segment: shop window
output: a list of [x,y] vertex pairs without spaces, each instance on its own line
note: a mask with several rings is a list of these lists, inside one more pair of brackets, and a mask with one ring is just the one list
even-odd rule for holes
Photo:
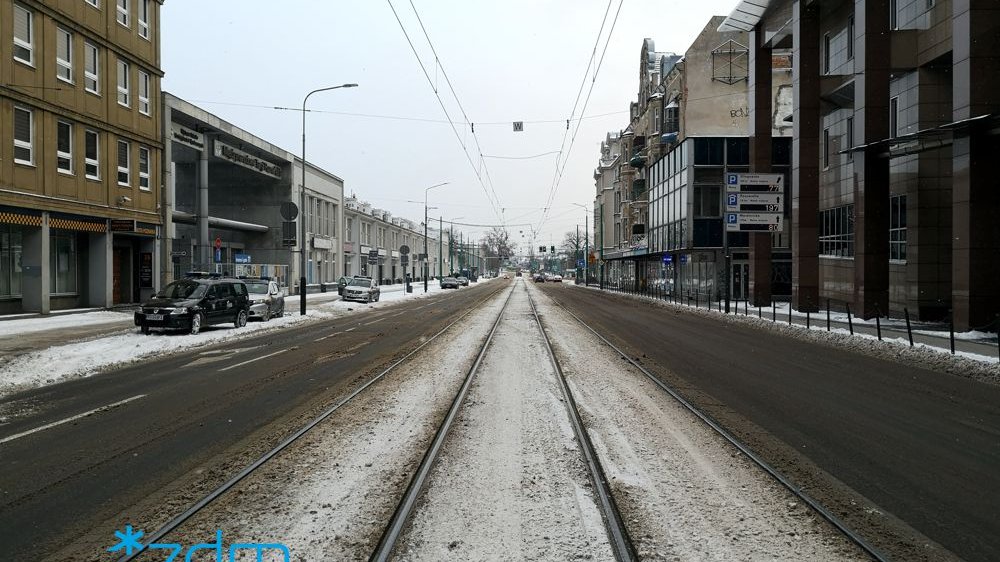
[[33,139],[34,135],[33,116],[33,110],[15,106],[14,111],[14,159],[16,163],[33,165]]
[[84,42],[85,60],[84,75],[85,91],[95,94],[100,94],[99,60],[99,48],[95,45],[89,42]]
[[14,5],[14,22],[13,53],[14,59],[20,62],[33,66],[33,13],[20,5]]
[[73,79],[72,46],[72,35],[69,31],[57,26],[56,67],[57,78],[66,82],[72,83]]
[[890,196],[890,227],[889,231],[890,251],[890,260],[906,262],[907,226],[906,215],[907,195]]
[[820,211],[820,234],[819,239],[820,255],[827,257],[854,257],[854,205],[852,204]]
[[0,225],[0,298],[15,298],[21,296],[21,263],[22,241],[22,228],[14,225]]
[[139,187],[141,190],[148,191],[150,190],[150,151],[148,148],[139,146]]
[[57,148],[56,159],[58,172],[73,174],[73,158],[72,154],[73,146],[73,129],[72,124],[64,121],[57,121]]
[[85,130],[85,176],[87,179],[100,180],[99,157],[99,133],[91,130]]
[[50,289],[52,294],[77,294],[77,263],[78,259],[76,237],[74,233],[65,231],[52,230],[50,237]]

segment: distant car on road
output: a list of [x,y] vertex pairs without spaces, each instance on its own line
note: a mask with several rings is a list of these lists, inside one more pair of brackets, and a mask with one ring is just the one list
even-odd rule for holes
[[506,279],[510,279],[509,273],[506,272],[503,274],[503,278]]
[[546,276],[542,273],[536,273],[534,276],[534,282],[539,283],[544,283],[546,280]]
[[366,302],[377,302],[380,298],[380,288],[371,277],[354,277],[344,289],[343,301],[354,300]]
[[455,279],[463,286],[469,286],[470,281],[468,277],[463,276],[459,276]]
[[551,281],[556,282],[561,282],[563,281],[563,277],[559,274],[555,274],[551,276]]
[[259,319],[265,322],[269,321],[272,317],[283,317],[285,307],[284,296],[275,281],[265,278],[242,278],[247,287],[249,294],[250,302],[249,319]]
[[203,326],[231,322],[238,328],[245,326],[249,315],[250,301],[247,287],[242,280],[229,278],[199,277],[181,279],[168,284],[151,299],[143,303],[134,314],[134,322],[144,334],[149,334],[151,328],[187,331],[192,334],[197,334]]
[[460,286],[460,282],[456,278],[452,277],[445,277],[440,280],[440,287],[443,289],[449,289],[447,288],[458,289]]

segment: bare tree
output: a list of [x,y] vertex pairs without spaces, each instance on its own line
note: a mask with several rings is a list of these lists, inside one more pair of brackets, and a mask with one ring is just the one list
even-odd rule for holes
[[497,227],[493,227],[485,236],[481,243],[481,248],[482,254],[488,259],[497,258],[496,262],[487,261],[488,268],[499,267],[500,262],[513,256],[517,246],[511,239],[511,235],[505,228]]

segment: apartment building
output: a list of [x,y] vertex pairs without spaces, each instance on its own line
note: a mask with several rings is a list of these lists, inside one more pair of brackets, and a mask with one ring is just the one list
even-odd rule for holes
[[[1000,223],[993,218],[1000,207],[1000,194],[991,183],[988,162],[1000,143],[999,56],[994,48],[1000,22],[995,0],[918,0],[809,2],[804,0],[786,0],[767,3],[741,2],[720,28],[750,33],[752,91],[759,90],[772,74],[771,55],[775,50],[793,49],[793,130],[792,156],[793,304],[801,310],[814,310],[828,299],[850,306],[864,317],[907,311],[923,320],[953,317],[957,329],[992,327],[1000,310],[998,250],[1000,245]],[[764,153],[771,141],[761,129],[751,139],[751,152]],[[757,95],[750,111],[765,114],[771,110],[769,98]],[[767,171],[767,160],[752,158],[755,171]]]
[[0,199],[0,313],[31,312],[135,302],[149,295],[160,272],[155,240],[161,228],[161,153],[159,0],[0,0]]

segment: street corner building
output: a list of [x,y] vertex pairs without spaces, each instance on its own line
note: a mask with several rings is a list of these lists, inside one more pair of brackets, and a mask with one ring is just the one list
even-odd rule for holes
[[137,301],[150,295],[159,274],[157,238],[162,235],[160,70],[159,0],[79,1],[0,0],[0,137],[0,313],[36,312],[83,307],[105,307]]

